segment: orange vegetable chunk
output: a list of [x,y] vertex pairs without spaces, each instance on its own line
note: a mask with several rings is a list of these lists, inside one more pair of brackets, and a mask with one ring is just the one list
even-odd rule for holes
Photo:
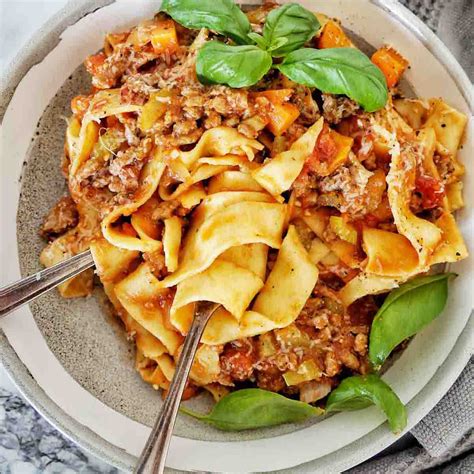
[[394,49],[385,45],[373,54],[371,59],[373,63],[381,69],[386,79],[388,87],[393,87],[400,81],[401,77],[410,63]]
[[280,89],[276,90],[269,90],[256,93],[254,97],[264,97],[272,104],[272,109],[268,116],[269,122],[266,128],[276,136],[278,136],[285,132],[293,123],[297,119],[300,114],[299,109],[294,105],[287,102],[293,93],[293,89]]
[[293,123],[297,119],[300,114],[300,112],[296,106],[287,103],[287,104],[275,105],[269,115],[269,122],[267,128],[276,136],[283,134]]
[[320,49],[332,48],[351,47],[355,47],[351,40],[347,36],[339,24],[332,20],[329,20],[325,25],[322,32],[317,40],[317,47]]
[[151,43],[156,54],[166,52],[171,53],[176,51],[179,46],[175,25],[173,20],[165,20],[167,21],[162,21],[152,30],[151,35]]

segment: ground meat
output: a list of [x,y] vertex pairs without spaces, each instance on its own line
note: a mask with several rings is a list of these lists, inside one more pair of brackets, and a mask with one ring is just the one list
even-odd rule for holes
[[337,359],[334,353],[335,352],[327,352],[325,358],[324,365],[325,363],[325,372],[328,377],[333,377],[338,374],[341,370],[341,364]]
[[107,56],[102,52],[87,58],[85,62],[85,66],[87,70],[92,76],[92,82],[93,86],[99,89],[106,89],[116,87],[120,81],[124,81],[130,76],[136,74],[145,65],[152,63],[156,69],[163,69],[178,61],[180,52],[178,50],[174,55],[165,54],[156,54],[152,48],[147,48],[137,51],[132,45],[125,43],[119,44],[111,54]]
[[130,76],[122,86],[120,91],[121,93],[121,99],[122,103],[131,104],[143,105],[147,100],[150,94],[154,89],[142,80],[141,80],[139,75],[133,75],[135,76]]
[[313,124],[319,119],[321,115],[317,104],[313,98],[311,90],[309,87],[297,84],[294,87],[294,92],[290,100],[290,102],[297,106],[300,112],[300,115],[297,122],[308,126]]
[[298,317],[298,322],[304,325],[314,326],[319,329],[322,329],[327,326],[328,322],[328,313],[325,308],[324,300],[320,297],[310,297],[307,301],[300,314]]
[[338,124],[344,119],[356,113],[359,109],[359,105],[352,100],[344,96],[336,96],[332,94],[328,94],[322,93],[323,103],[323,115],[326,121],[327,121],[331,124]]
[[360,354],[364,356],[367,352],[368,344],[368,336],[365,334],[360,333],[356,336],[354,344],[354,350]]
[[315,206],[318,202],[319,194],[317,190],[318,186],[318,180],[317,176],[313,173],[303,171],[294,182],[292,186],[293,191],[297,200],[302,208],[306,208]]
[[198,141],[202,134],[204,130],[197,126],[196,120],[190,119],[186,120],[182,120],[174,124],[172,134],[176,139],[175,143],[177,146],[186,145],[192,144]]
[[147,252],[143,253],[143,257],[146,262],[150,265],[150,268],[154,275],[159,279],[163,278],[168,274],[167,269],[165,263],[165,259],[164,254],[162,249],[151,252]]
[[180,202],[176,200],[171,200],[169,201],[164,201],[158,204],[156,208],[153,210],[152,219],[155,220],[164,220],[169,218],[175,215],[176,213],[175,211],[179,208]]
[[70,196],[65,196],[59,200],[57,204],[52,208],[46,217],[40,230],[40,235],[49,240],[62,234],[68,230],[76,226],[78,222],[78,213],[75,202],[73,200]]
[[368,205],[372,197],[367,186],[368,181],[361,180],[359,170],[363,166],[359,164],[356,166],[341,166],[332,174],[318,181],[318,191],[320,195],[318,199],[318,205],[323,205],[336,207],[342,213],[349,214],[353,220],[361,218],[374,207]]
[[275,366],[270,366],[267,370],[257,371],[257,386],[262,389],[271,391],[275,392],[279,392],[283,390],[286,386],[284,379],[283,379],[281,371]]
[[221,370],[224,374],[228,374],[234,381],[243,381],[253,377],[254,367],[257,357],[257,352],[253,342],[251,339],[243,339],[226,345],[223,352],[220,357]]
[[[139,179],[141,171],[148,158],[152,148],[152,143],[150,139],[139,140],[138,146],[131,146],[123,151],[118,151],[109,161],[109,165],[104,167],[104,163],[99,160],[88,160],[78,174],[79,180],[85,185],[89,185],[95,188],[103,188],[107,187],[112,192],[117,194],[122,197],[125,197],[137,190],[139,185]],[[117,202],[121,200],[117,197]]]

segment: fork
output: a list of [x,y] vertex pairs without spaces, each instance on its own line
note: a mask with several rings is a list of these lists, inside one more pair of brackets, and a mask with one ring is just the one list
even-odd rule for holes
[[[135,472],[137,474],[160,474],[164,472],[166,458],[170,443],[182,396],[198,345],[207,323],[212,315],[220,305],[215,303],[204,301],[196,304],[193,322],[184,343],[169,390],[159,415],[140,457]],[[94,266],[94,262],[90,251],[88,250],[28,277],[19,280],[0,289],[0,317],[4,316],[85,270]]]

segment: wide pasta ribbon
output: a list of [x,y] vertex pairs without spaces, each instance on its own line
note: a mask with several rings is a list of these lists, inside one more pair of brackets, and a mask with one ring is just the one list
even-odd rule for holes
[[[310,260],[306,251],[300,241],[294,226],[290,226],[279,252],[273,268],[264,285],[259,291],[254,304],[251,310],[247,310],[239,317],[241,307],[236,310],[225,305],[212,316],[205,330],[202,340],[205,344],[213,345],[222,344],[234,340],[253,336],[267,332],[273,329],[286,327],[294,321],[298,316],[314,288],[318,278],[318,269]],[[254,276],[246,281],[250,282],[254,280],[255,284],[251,289],[241,285],[234,277],[236,268],[234,264],[232,272],[224,272],[219,275],[219,285],[212,285],[210,279],[214,276],[211,268],[199,275],[201,287],[205,287],[206,296],[202,296],[202,291],[196,285],[194,296],[185,301],[199,301],[204,299],[216,302],[231,301],[240,293],[246,293],[247,301],[255,290],[257,281]],[[172,315],[172,322],[185,335],[189,329],[193,315],[193,305],[187,305]],[[243,284],[245,271],[242,267],[239,274]],[[206,288],[213,288],[209,292]],[[180,305],[179,301],[174,304]]]
[[135,320],[157,338],[167,349],[170,354],[175,354],[177,349],[181,344],[183,340],[182,336],[175,330],[171,328],[168,322],[168,311],[164,303],[169,297],[169,290],[161,288],[158,281],[151,271],[150,266],[146,263],[142,263],[136,270],[118,283],[115,287],[115,294],[120,303]]
[[252,172],[253,178],[264,188],[275,197],[279,197],[281,193],[288,190],[301,172],[305,162],[314,150],[318,137],[323,127],[324,119],[321,118],[313,125],[297,140],[293,143],[288,151],[281,152],[258,169]]
[[130,112],[138,112],[143,106],[127,103],[122,103],[121,93],[120,89],[100,90],[94,96],[90,103],[88,110],[84,115],[78,138],[71,135],[68,139],[71,162],[70,173],[73,178],[84,162],[89,158],[93,148],[99,137],[99,125],[100,119],[110,116]]
[[104,238],[99,238],[92,242],[90,247],[96,267],[96,271],[104,287],[104,291],[122,320],[128,333],[133,334],[137,348],[145,357],[152,359],[159,357],[168,351],[164,344],[135,320],[130,315],[122,305],[117,297],[115,293],[115,288],[118,283],[123,280],[133,266],[139,261],[140,252],[121,249],[110,244]]
[[434,224],[425,219],[417,217],[410,209],[410,199],[415,186],[416,168],[416,156],[409,150],[405,150],[401,151],[398,141],[392,148],[390,153],[392,158],[389,172],[386,179],[388,185],[387,193],[395,223],[397,227],[398,232],[409,240],[418,254],[419,258],[419,267],[424,268],[427,264],[429,257],[432,253],[441,239],[441,230]]
[[203,271],[210,266],[217,257],[231,247],[253,243],[262,243],[274,248],[279,248],[286,214],[286,205],[271,202],[271,197],[263,193],[241,192],[234,193],[220,193],[210,196],[201,204],[195,213],[192,224],[187,233],[180,258],[180,264],[177,270],[160,282],[160,287],[170,287]]
[[255,151],[264,149],[264,146],[256,140],[250,139],[240,133],[236,130],[230,127],[221,126],[210,129],[205,132],[193,149],[187,152],[179,152],[179,159],[190,171],[200,158],[207,157],[221,157],[227,155],[231,155],[246,156],[249,161],[253,160],[255,155]]
[[210,301],[221,304],[235,319],[240,320],[248,306],[257,293],[263,287],[263,281],[251,271],[228,261],[218,258],[206,270],[185,280],[178,284],[176,293],[171,310],[171,322],[181,331],[186,329],[181,322],[183,317],[187,319],[193,314],[194,308],[193,303],[200,301]]
[[[156,190],[166,165],[163,160],[161,153],[155,151],[152,157],[145,165],[141,173],[139,188],[135,194],[128,203],[117,207],[104,218],[101,225],[103,235],[112,245],[129,250],[138,250],[144,252],[150,252],[161,248],[163,243],[147,233],[138,223],[137,230],[138,236],[132,235],[123,229],[123,227],[114,225],[122,216],[130,216],[143,205],[148,202]],[[134,221],[132,216],[132,226]]]

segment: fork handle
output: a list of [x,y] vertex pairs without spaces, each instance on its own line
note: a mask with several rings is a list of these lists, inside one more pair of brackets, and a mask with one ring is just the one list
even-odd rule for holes
[[74,276],[89,268],[94,266],[94,263],[91,252],[88,250],[73,257],[32,275],[0,288],[0,318],[6,315],[15,309],[33,300],[53,288]]
[[193,321],[184,343],[169,390],[158,418],[143,450],[135,470],[135,474],[162,474],[164,471],[166,458],[174,426],[182,396],[199,342],[204,331],[205,327],[211,316],[220,305],[204,301],[197,303]]

